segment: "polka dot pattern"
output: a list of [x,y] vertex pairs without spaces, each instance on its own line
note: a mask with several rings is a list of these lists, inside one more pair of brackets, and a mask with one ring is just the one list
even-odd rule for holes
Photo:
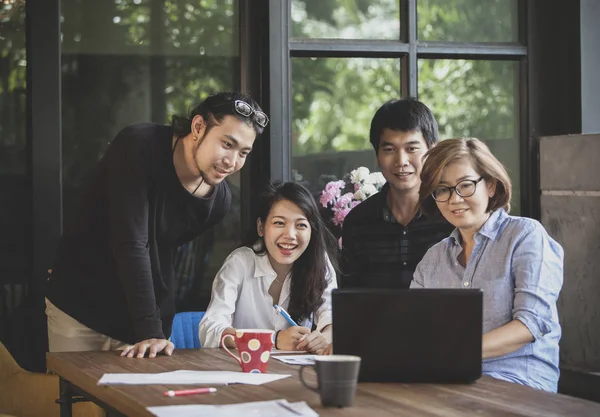
[[273,339],[275,332],[271,330],[261,329],[236,329],[235,336],[230,336],[235,342],[239,355],[235,355],[227,349],[226,350],[241,366],[243,372],[258,373],[263,373],[267,372],[268,365],[271,355],[271,349],[273,345]]
[[259,349],[260,347],[260,341],[257,339],[251,339],[248,343],[248,349],[252,350],[250,351],[255,351]]

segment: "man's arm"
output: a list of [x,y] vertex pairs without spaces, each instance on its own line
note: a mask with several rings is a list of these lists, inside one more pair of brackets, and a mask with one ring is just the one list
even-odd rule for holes
[[164,340],[159,310],[156,304],[150,257],[150,247],[148,223],[149,215],[149,207],[148,194],[150,185],[151,157],[149,150],[142,146],[143,139],[137,136],[144,132],[124,130],[115,138],[104,159],[107,176],[106,184],[110,222],[110,246],[112,257],[115,262],[117,274],[125,294],[129,316],[122,320],[132,320],[134,331],[132,338],[137,342],[153,339]]

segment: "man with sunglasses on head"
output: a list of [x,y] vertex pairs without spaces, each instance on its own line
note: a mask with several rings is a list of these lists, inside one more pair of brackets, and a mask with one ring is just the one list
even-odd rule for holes
[[242,168],[256,139],[267,125],[268,117],[251,97],[234,93],[218,93],[211,96],[192,110],[188,118],[174,116],[171,126],[144,123],[128,126],[117,134],[97,166],[83,193],[79,209],[73,217],[65,219],[65,228],[48,282],[46,305],[50,351],[122,350],[122,357],[154,357],[161,351],[170,356],[175,346],[168,340],[175,311],[174,258],[176,248],[198,236],[223,219],[231,204],[231,193],[224,179]]
[[430,109],[420,101],[414,99],[390,100],[379,108],[372,119],[370,130],[370,141],[375,151],[378,165],[387,182],[381,190],[351,210],[344,220],[342,232],[342,262],[340,288],[409,288],[415,268],[429,248],[450,234],[454,228],[444,220],[432,220],[419,210],[419,193],[422,158],[426,151],[438,143],[438,125]]

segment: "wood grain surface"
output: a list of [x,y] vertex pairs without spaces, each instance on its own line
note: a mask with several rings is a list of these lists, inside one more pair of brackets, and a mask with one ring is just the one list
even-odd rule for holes
[[[199,385],[98,386],[97,381],[105,373],[154,373],[178,370],[219,370],[240,371],[239,365],[220,349],[181,349],[175,351],[172,357],[160,356],[154,359],[121,358],[117,352],[89,352],[47,353],[47,368],[99,400],[128,416],[153,416],[145,408],[149,406],[189,404],[224,404],[285,398],[290,402],[305,401],[322,416],[423,416],[454,417],[470,415],[485,416],[600,416],[600,404],[559,394],[553,394],[483,376],[473,384],[442,384],[360,383],[353,407],[340,409],[321,407],[319,395],[303,387],[298,378],[298,366],[292,366],[270,359],[268,372],[293,375],[288,378],[259,386],[243,385],[217,386],[218,393],[169,398],[162,395],[165,391],[195,387]],[[315,374],[311,369],[306,374],[308,382],[316,383]]]

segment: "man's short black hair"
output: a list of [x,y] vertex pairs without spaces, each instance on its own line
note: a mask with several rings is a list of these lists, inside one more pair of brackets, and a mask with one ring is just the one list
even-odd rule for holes
[[414,98],[409,99],[391,100],[382,105],[377,111],[372,120],[370,130],[370,141],[377,154],[381,138],[384,129],[405,132],[421,132],[429,149],[439,142],[438,126],[437,122],[431,110],[426,105]]

